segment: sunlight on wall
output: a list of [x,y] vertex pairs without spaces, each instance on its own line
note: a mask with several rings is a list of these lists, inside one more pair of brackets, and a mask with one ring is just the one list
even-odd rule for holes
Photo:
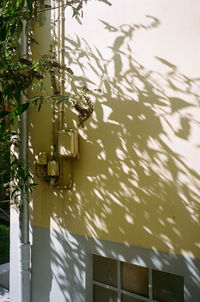
[[[189,2],[170,1],[124,0],[115,0],[111,8],[96,2],[91,2],[85,10],[82,26],[71,19],[71,11],[66,12],[65,62],[74,72],[73,81],[65,83],[68,90],[86,85],[91,89],[95,105],[95,112],[84,129],[78,129],[80,136],[80,159],[74,163],[74,184],[72,192],[59,190],[39,181],[39,186],[34,193],[33,224],[50,228],[50,218],[55,219],[55,224],[73,233],[165,251],[173,253],[186,254],[199,257],[199,228],[200,198],[199,194],[200,176],[200,166],[198,162],[200,143],[200,127],[199,68],[200,39],[198,30],[200,21],[197,13],[200,5],[198,0],[194,0],[192,8],[188,9]],[[52,116],[51,107],[43,108],[39,114],[32,111],[31,145],[35,153],[50,149],[52,142]],[[74,117],[74,125],[78,125],[76,114],[66,111],[65,116],[66,123],[70,126],[69,115]]]

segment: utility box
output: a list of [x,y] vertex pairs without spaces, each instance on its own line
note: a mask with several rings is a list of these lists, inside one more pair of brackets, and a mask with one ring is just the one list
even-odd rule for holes
[[47,157],[47,152],[39,152],[36,156],[36,163],[39,165],[47,165],[48,160]]
[[79,155],[78,150],[78,133],[77,131],[73,129],[68,129],[70,130],[64,130],[58,131],[58,154],[60,157],[67,158],[78,158]]
[[53,176],[51,177],[59,176],[59,163],[57,161],[53,160],[48,162],[47,171],[48,176]]

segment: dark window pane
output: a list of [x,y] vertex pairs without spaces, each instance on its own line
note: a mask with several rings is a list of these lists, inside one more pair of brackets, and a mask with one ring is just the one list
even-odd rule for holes
[[116,292],[112,290],[108,289],[98,286],[94,285],[93,290],[93,302],[117,302],[117,292]]
[[152,274],[153,280],[153,298],[159,301],[160,302],[184,302],[184,280],[182,276],[179,276],[174,274],[162,272],[154,270],[153,270]]
[[122,302],[145,302],[143,300],[136,298],[123,294],[122,297]]
[[99,256],[94,255],[93,258],[93,277],[95,281],[97,281],[110,285],[117,287],[117,261],[115,260]]
[[121,278],[122,288],[125,290],[138,294],[143,296],[148,297],[148,293],[149,291],[148,287],[149,279],[149,273],[147,268],[131,264],[123,263],[121,263]]

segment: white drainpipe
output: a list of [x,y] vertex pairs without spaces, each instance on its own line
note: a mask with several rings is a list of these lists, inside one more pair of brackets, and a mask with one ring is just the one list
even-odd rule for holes
[[[20,302],[30,302],[30,279],[31,275],[30,266],[31,268],[30,261],[30,252],[31,248],[29,240],[29,205],[27,201],[28,197],[28,193],[23,192],[21,199],[21,203],[22,205],[19,210],[19,218],[20,232],[19,236],[20,242],[19,250],[20,254],[20,273],[19,271],[20,290],[19,294]],[[19,150],[19,158],[23,161],[25,170],[26,169],[27,171],[29,166],[28,161],[28,113],[26,110],[20,117],[20,128],[19,128],[21,144]],[[27,38],[25,32],[25,24],[23,24],[23,29],[20,50],[20,57],[23,57],[27,55]],[[21,96],[21,102],[22,104],[26,102],[25,96]]]

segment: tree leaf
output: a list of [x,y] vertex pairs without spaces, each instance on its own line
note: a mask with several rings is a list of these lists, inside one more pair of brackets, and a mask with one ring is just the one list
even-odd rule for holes
[[16,116],[20,115],[27,110],[30,104],[31,103],[27,102],[23,104],[22,104],[16,108],[16,109],[11,115],[10,119],[13,120]]
[[16,91],[15,96],[14,94],[16,101],[17,99],[18,105],[20,102],[21,98],[22,84],[20,84]]
[[10,114],[10,111],[3,110],[1,111],[0,112],[0,119],[1,119],[7,115]]
[[32,1],[31,0],[27,0],[27,3],[30,15],[32,15]]
[[3,94],[1,90],[0,93],[0,106],[3,102]]
[[74,17],[80,14],[79,13],[79,12],[82,8],[82,3],[78,3],[80,4],[76,7],[77,8],[73,7],[73,13],[72,17]]
[[[4,136],[3,135],[4,131],[5,133],[6,127],[6,121],[4,120],[3,119],[0,123],[0,136]],[[0,137],[0,141],[2,141],[2,138]]]
[[0,30],[0,40],[2,41],[6,40],[7,31],[6,26],[2,26],[4,27]]

